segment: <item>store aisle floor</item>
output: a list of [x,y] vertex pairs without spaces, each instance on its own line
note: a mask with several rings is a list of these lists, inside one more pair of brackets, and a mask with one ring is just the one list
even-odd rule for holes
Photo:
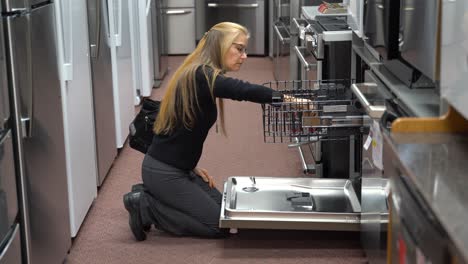
[[[107,263],[111,264],[126,263],[136,263],[140,264],[151,263],[166,264],[190,263],[199,264],[272,263],[276,264],[329,263],[365,263],[366,259],[360,245],[358,233],[266,230],[239,230],[239,234],[223,240],[202,239],[187,237],[174,237],[154,229],[148,235],[148,239],[142,242],[135,242],[128,225],[128,214],[122,203],[122,196],[130,190],[132,184],[140,182],[142,154],[132,149],[127,144],[120,152],[103,185],[99,190],[97,198],[74,241],[66,263],[73,264]],[[302,176],[297,149],[288,149],[285,144],[267,144],[263,142],[262,114],[260,105],[251,103],[226,100],[225,117],[228,136],[224,137],[212,129],[205,144],[203,157],[198,166],[206,168],[215,179],[217,187],[221,188],[224,181],[230,176]],[[262,83],[273,80],[272,64],[269,58],[254,58],[248,59],[240,71],[230,75],[255,83]],[[166,84],[169,78],[167,76],[160,88],[154,89],[152,98],[161,99]],[[171,74],[182,61],[183,57],[170,57]]]

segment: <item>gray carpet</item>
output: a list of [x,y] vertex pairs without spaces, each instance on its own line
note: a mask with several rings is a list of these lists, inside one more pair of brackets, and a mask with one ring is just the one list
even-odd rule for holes
[[[146,241],[136,243],[128,226],[128,215],[122,204],[122,195],[130,190],[131,185],[141,181],[140,172],[143,155],[126,145],[120,152],[104,183],[99,191],[98,196],[73,243],[71,250],[66,262],[71,264],[96,263],[140,263],[169,263],[173,264],[184,263],[215,264],[256,263],[291,264],[314,263],[363,263],[367,261],[361,248],[358,233],[266,230],[240,230],[238,234],[227,239],[219,240],[173,237],[163,232],[154,230],[150,232]],[[302,176],[298,153],[296,149],[289,149],[283,144],[263,144],[263,137],[261,107],[256,104],[244,102],[226,101],[226,125],[228,133],[227,137],[217,134],[213,128],[206,142],[202,159],[199,165],[207,169],[216,180],[217,187],[221,188],[224,181],[230,176]],[[249,58],[240,72],[231,75],[255,83],[262,83],[273,80],[272,64],[269,58]],[[183,57],[170,57],[169,66],[173,69],[181,63]],[[167,76],[161,87],[154,90],[152,97],[161,99]]]

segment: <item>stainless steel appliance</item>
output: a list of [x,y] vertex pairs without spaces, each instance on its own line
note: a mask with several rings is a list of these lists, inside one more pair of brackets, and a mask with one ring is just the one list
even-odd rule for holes
[[266,40],[265,25],[266,15],[265,0],[234,0],[230,1],[224,0],[205,0],[205,31],[209,30],[214,25],[220,22],[229,21],[239,23],[246,27],[250,32],[250,40],[247,48],[249,55],[266,55]]
[[399,30],[400,52],[403,59],[433,81],[439,80],[438,66],[440,50],[439,34],[441,25],[439,17],[440,1],[410,0],[400,0],[400,19]]
[[350,79],[351,71],[351,31],[347,23],[347,16],[316,16],[315,20],[303,19],[293,19],[296,30],[303,32],[304,36],[300,43],[295,48],[295,53],[300,62],[299,79],[306,80],[314,77],[318,80],[337,79]]
[[468,89],[466,89],[464,84],[468,83],[468,50],[464,44],[468,43],[468,33],[466,19],[468,11],[468,1],[458,1],[444,0],[442,3],[441,41],[440,68],[440,94],[461,114],[468,119],[468,105],[465,100],[468,96]]
[[[300,63],[299,79],[303,81],[312,80],[332,82],[336,80],[350,80],[351,76],[351,31],[348,27],[347,23],[346,16],[316,16],[314,20],[293,18],[293,24],[296,31],[302,32],[303,38],[295,48],[295,55]],[[341,137],[336,137],[331,140],[325,138],[321,138],[309,145],[312,154],[313,164],[316,169],[315,173],[319,176],[333,178],[348,178],[356,173],[360,169],[356,169],[355,162],[360,159],[359,155],[355,153],[356,146],[360,146],[361,139],[361,135],[343,134]],[[343,92],[336,95],[323,95],[329,100],[349,100],[353,97],[349,89],[349,81],[345,81],[345,85],[342,85]],[[342,105],[340,110],[342,115],[351,115],[352,109]],[[304,153],[300,150],[301,159],[305,160]],[[337,107],[333,111],[339,111]]]
[[166,29],[165,35],[167,38],[167,51],[169,55],[186,54],[191,53],[195,48],[196,43],[195,6],[195,0],[182,0],[176,1],[162,0],[163,8],[163,15],[165,19]]
[[[365,2],[364,9],[363,25],[364,31],[364,39],[369,46],[376,52],[379,60],[383,60],[385,66],[407,86],[413,88],[433,88],[435,77],[435,60],[438,53],[435,48],[437,41],[436,35],[438,23],[434,25],[433,21],[437,21],[437,9],[432,7],[439,5],[434,2],[430,2],[422,1],[418,3],[411,1],[370,0]],[[419,19],[423,19],[428,22],[429,28],[424,28],[425,22],[418,23]],[[419,43],[419,39],[424,38],[418,34],[426,35],[425,31],[428,32],[425,40]],[[425,55],[417,57],[419,61],[416,61],[416,54],[422,54],[420,50],[424,50]],[[423,14],[413,15],[414,10],[422,11]],[[420,32],[416,33],[414,28],[421,24],[421,29],[415,29]],[[415,43],[425,46],[414,47]],[[415,8],[414,4],[418,4],[418,8]],[[426,65],[420,65],[423,61]],[[412,40],[414,36],[417,40]],[[415,49],[420,49],[416,53]],[[407,53],[404,57],[402,53]]]
[[[274,0],[271,4],[271,1],[268,6],[268,34],[269,44],[268,49],[270,58],[275,58],[277,35],[275,28],[275,24],[279,21],[284,17],[289,17],[289,4],[290,6],[289,0]],[[289,22],[287,23],[288,27],[289,27]]]
[[[389,235],[390,237],[388,249],[388,263],[462,263],[451,258],[451,241],[447,233],[446,228],[441,224],[428,203],[423,196],[417,186],[408,174],[408,169],[403,168],[404,164],[396,160],[406,157],[400,157],[392,146],[391,140],[387,136],[384,143],[388,145],[388,154],[385,159],[390,166],[387,166],[385,172],[391,180],[391,192],[390,206],[391,214]],[[423,188],[425,191],[432,187],[434,193],[429,196],[437,196],[437,186],[430,187],[433,184],[438,184],[433,182],[432,174],[427,170],[428,174],[424,175],[427,178],[426,183],[429,188]],[[447,141],[442,151],[454,150]],[[435,152],[440,143],[436,143],[435,148],[425,148],[430,152]],[[425,164],[429,166],[439,167],[440,165]],[[447,184],[442,181],[441,185]],[[415,153],[408,149],[413,155]],[[451,206],[451,203],[444,206]]]
[[154,83],[155,87],[159,87],[168,70],[168,59],[167,26],[167,22],[164,13],[162,0],[155,0],[151,2],[152,31],[153,45],[154,81],[156,82]]
[[28,263],[63,263],[71,244],[70,223],[69,215],[65,153],[63,119],[60,84],[58,73],[54,7],[52,1],[2,1],[2,13],[6,36],[6,51],[9,64],[7,68],[10,85],[12,117],[12,123],[15,147],[17,154],[17,169],[19,173],[19,181],[21,217],[24,261]]
[[361,242],[367,256],[369,263],[386,263],[387,228],[388,222],[388,205],[387,201],[389,189],[389,180],[384,177],[384,165],[382,156],[385,151],[383,147],[383,141],[382,130],[387,130],[396,117],[392,108],[387,109],[386,101],[391,100],[392,96],[384,86],[372,72],[367,70],[365,73],[365,82],[352,85],[352,89],[359,101],[364,107],[372,122],[369,133],[370,134],[364,135],[362,150],[361,199]]
[[366,42],[377,51],[386,60],[398,58],[399,52],[399,35],[398,37],[399,27],[400,1],[382,0],[368,0],[365,5],[364,12],[364,33]]
[[[9,264],[21,263],[22,259],[20,232],[20,224],[18,220],[19,213],[17,189],[14,156],[11,131],[8,128],[0,131],[0,216],[0,263]],[[1,89],[5,89],[5,83],[2,83]],[[2,60],[4,64],[4,54]],[[5,71],[1,73],[5,75]]]
[[113,100],[108,100],[113,97],[112,68],[108,66],[111,65],[111,56],[109,42],[110,35],[109,30],[109,21],[107,13],[107,0],[87,0],[89,37],[90,41],[90,53],[92,72],[93,92],[94,112],[96,139],[96,144],[98,172],[97,185],[100,186],[104,180],[117,154],[115,128],[115,119],[110,117],[115,116],[115,112]]
[[[290,31],[291,38],[290,43],[290,54],[293,55],[289,57],[290,61],[289,65],[290,71],[290,80],[301,80],[301,62],[297,56],[292,56],[297,53],[296,46],[301,47],[301,28],[305,25],[297,26],[298,23],[293,20],[295,19],[298,21],[303,18],[302,12],[302,8],[306,6],[313,8],[317,8],[323,2],[320,0],[290,0],[289,3]],[[342,2],[339,0],[328,0],[329,3]],[[310,57],[306,54],[305,57],[306,61],[309,61]],[[313,70],[312,64],[307,71]],[[313,62],[310,63],[313,64]]]
[[[17,188],[17,176],[15,166],[15,157],[11,129],[10,106],[9,99],[10,101],[9,85],[7,73],[7,58],[5,53],[4,22],[5,18],[0,19],[0,263],[10,264],[21,263],[22,259],[21,243],[20,239],[19,206]],[[0,10],[3,10],[3,6],[0,6]]]
[[[360,217],[361,209],[359,193],[360,187],[355,181],[355,176],[360,173],[360,139],[361,135],[366,129],[366,121],[351,96],[351,91],[344,81],[279,81],[266,84],[286,95],[310,99],[309,103],[298,100],[262,106],[263,112],[264,138],[266,143],[289,143],[293,146],[304,146],[314,142],[347,142],[348,151],[331,161],[334,165],[326,164],[322,167],[324,179],[310,178],[231,177],[225,185],[220,223],[220,227],[241,228],[307,229],[314,230],[327,230],[358,231],[360,227]],[[318,168],[309,166],[303,162],[304,170],[317,172]],[[339,171],[342,163],[346,164],[345,170]],[[357,144],[351,146],[350,141]]]
[[290,44],[289,24],[289,20],[285,20],[290,17],[283,17],[278,20],[273,26],[274,30],[274,46],[273,44],[274,52],[273,51],[274,76],[275,80],[288,80],[290,75],[289,68]]

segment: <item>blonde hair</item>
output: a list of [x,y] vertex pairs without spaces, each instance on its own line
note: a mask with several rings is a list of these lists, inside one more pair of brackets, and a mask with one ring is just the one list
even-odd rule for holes
[[[249,33],[246,28],[238,24],[230,22],[223,22],[215,25],[205,34],[193,52],[186,57],[182,64],[174,73],[168,84],[167,90],[162,100],[159,113],[154,126],[154,132],[157,134],[170,134],[178,126],[182,125],[188,129],[193,128],[196,121],[196,110],[200,109],[197,96],[195,74],[198,67],[202,65],[210,66],[213,70],[213,74],[207,74],[205,66],[203,67],[204,73],[208,83],[213,100],[215,100],[213,93],[215,79],[221,73],[226,72],[226,66],[224,65],[225,55],[237,37],[242,34],[249,38]],[[219,99],[218,104],[221,128],[221,132],[225,135],[223,101]],[[178,111],[177,107],[182,107],[182,112]]]

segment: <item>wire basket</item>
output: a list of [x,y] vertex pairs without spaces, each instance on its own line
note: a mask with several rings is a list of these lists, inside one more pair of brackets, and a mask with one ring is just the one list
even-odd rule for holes
[[350,135],[362,134],[367,124],[360,105],[355,99],[349,87],[349,81],[316,81],[309,80],[305,81],[280,81],[263,84],[277,90],[282,93],[285,99],[283,102],[266,105],[262,105],[263,115],[264,141],[269,143],[295,142],[293,143],[309,142],[329,140],[339,140]]

